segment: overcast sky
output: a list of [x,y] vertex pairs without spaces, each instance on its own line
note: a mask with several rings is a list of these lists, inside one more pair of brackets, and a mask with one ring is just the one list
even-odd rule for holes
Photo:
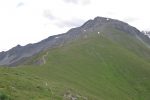
[[76,27],[81,25],[86,21],[95,17],[98,16],[108,17],[121,20],[126,22],[132,25],[141,30],[150,30],[150,13],[149,15],[150,5],[149,7],[150,1],[148,0],[0,0],[0,51],[4,51],[9,49],[17,45],[17,44],[24,45],[37,42],[52,35],[57,34],[63,33],[70,29],[71,28]]

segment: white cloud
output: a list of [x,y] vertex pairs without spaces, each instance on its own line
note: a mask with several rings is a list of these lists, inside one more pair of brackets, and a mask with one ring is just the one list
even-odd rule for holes
[[52,21],[55,20],[56,20],[56,15],[55,17],[49,9],[47,9],[43,11],[43,16],[47,18]]
[[67,3],[80,4],[85,5],[90,4],[90,0],[63,0]]
[[18,44],[24,45],[28,43],[33,43],[41,40],[51,35],[63,33],[70,29],[72,27],[80,26],[84,22],[97,16],[109,17],[125,21],[141,30],[150,30],[150,19],[149,8],[150,10],[149,1],[147,0],[123,0],[125,1],[119,0],[52,0],[0,0],[0,36],[1,34],[0,41],[0,51],[5,50],[7,50],[12,47]]
[[57,19],[54,23],[54,25],[58,26],[60,28],[70,27],[68,28],[73,27],[81,26],[82,23],[86,22],[86,21],[79,19],[72,18],[71,20],[65,20]]
[[16,7],[18,8],[19,7],[23,6],[24,4],[25,3],[22,2],[18,3]]

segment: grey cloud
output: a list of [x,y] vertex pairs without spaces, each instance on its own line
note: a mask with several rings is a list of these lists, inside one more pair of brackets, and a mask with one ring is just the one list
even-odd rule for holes
[[90,4],[91,1],[89,0],[62,0],[67,3],[80,4],[85,5]]
[[79,26],[85,22],[84,20],[80,19],[71,19],[73,20],[68,20],[62,21],[55,23],[55,25],[62,28],[65,27],[75,27]]
[[128,22],[133,22],[139,19],[131,17],[126,17],[128,18],[124,18],[123,21]]
[[71,3],[78,4],[79,2],[79,0],[63,0],[67,3]]
[[18,8],[25,5],[24,4],[23,2],[19,2],[16,7],[17,8]]
[[43,15],[44,17],[49,19],[50,20],[56,20],[56,18],[52,13],[51,11],[47,9],[48,10],[44,10]]
[[83,0],[82,3],[83,5],[87,5],[91,3],[91,1],[89,0]]
[[75,27],[79,26],[85,22],[86,21],[81,19],[75,18],[70,19],[72,20],[63,20],[60,18],[54,15],[53,14],[50,10],[46,9],[48,10],[44,10],[43,12],[43,16],[51,21],[51,23],[55,24],[56,26],[61,28],[66,27]]
[[111,16],[112,15],[116,15],[116,13],[114,12],[109,11],[105,13]]

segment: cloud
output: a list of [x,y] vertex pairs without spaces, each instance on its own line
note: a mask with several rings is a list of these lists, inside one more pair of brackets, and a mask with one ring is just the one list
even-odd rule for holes
[[79,0],[63,0],[67,3],[69,3],[78,4],[79,2]]
[[61,28],[68,27],[77,27],[81,25],[86,21],[81,19],[75,19],[75,18],[71,20],[64,20],[56,22],[55,25]]
[[110,16],[115,15],[116,15],[116,13],[111,11],[107,11],[106,14]]
[[90,4],[90,0],[62,0],[67,3],[78,4],[86,5]]
[[82,3],[83,5],[87,5],[91,3],[91,1],[89,0],[83,0]]
[[16,7],[17,8],[24,6],[24,3],[23,2],[19,2]]
[[43,11],[43,14],[44,18],[48,19],[49,21],[45,24],[43,25],[47,25],[52,24],[56,26],[57,27],[62,28],[69,27],[69,28],[73,27],[77,27],[84,23],[85,21],[85,20],[77,18],[71,18],[67,19],[63,17],[59,17],[53,14],[54,13],[50,11],[52,10],[47,9]]
[[132,22],[139,20],[137,19],[139,18],[128,17],[127,17],[122,20],[129,23]]
[[47,9],[48,10],[44,10],[43,13],[43,15],[44,17],[49,19],[50,20],[56,20],[56,18],[52,13],[51,11]]

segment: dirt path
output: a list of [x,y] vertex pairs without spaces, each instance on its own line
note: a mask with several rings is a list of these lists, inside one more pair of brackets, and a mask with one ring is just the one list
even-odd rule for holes
[[48,51],[45,55],[44,54],[42,58],[43,64],[46,64],[46,58],[48,55]]

